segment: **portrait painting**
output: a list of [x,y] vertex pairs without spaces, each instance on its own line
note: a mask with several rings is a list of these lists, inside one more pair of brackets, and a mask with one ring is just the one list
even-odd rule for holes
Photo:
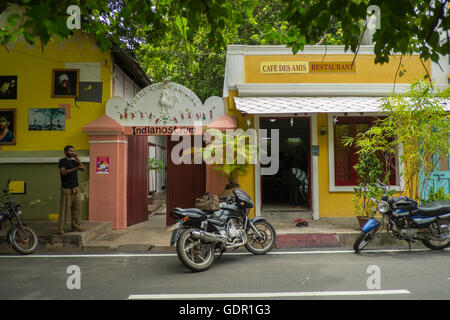
[[74,98],[78,97],[79,91],[79,69],[52,69],[52,98]]
[[16,109],[0,109],[0,145],[9,145],[7,144],[16,145]]
[[17,76],[0,76],[0,99],[17,99]]

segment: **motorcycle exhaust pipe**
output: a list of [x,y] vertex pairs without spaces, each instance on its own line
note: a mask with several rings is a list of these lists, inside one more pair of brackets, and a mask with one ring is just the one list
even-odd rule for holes
[[192,231],[191,234],[194,239],[199,240],[204,240],[202,241],[213,243],[218,242],[225,243],[225,241],[218,236],[212,233],[207,232],[203,231]]

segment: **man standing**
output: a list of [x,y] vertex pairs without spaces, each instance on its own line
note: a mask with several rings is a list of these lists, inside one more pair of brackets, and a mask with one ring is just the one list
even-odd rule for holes
[[308,188],[309,190],[308,174],[303,170],[299,168],[291,168],[291,172],[298,182],[298,188],[297,192],[300,191],[300,195],[302,199],[302,201],[308,205]]
[[81,209],[80,192],[78,186],[78,179],[77,172],[78,170],[85,171],[85,167],[81,162],[76,154],[73,146],[69,145],[64,148],[65,158],[60,159],[58,167],[60,171],[61,183],[61,187],[60,210],[58,220],[58,228],[57,233],[62,235],[64,232],[64,226],[70,213],[71,216],[71,231],[85,231],[81,229],[80,220],[80,213]]

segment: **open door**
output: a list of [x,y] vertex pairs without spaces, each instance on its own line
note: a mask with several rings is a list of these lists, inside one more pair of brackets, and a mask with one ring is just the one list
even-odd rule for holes
[[[172,210],[176,207],[187,208],[194,207],[195,199],[206,193],[206,166],[204,162],[201,164],[181,164],[177,165],[173,163],[170,155],[174,146],[179,142],[177,141],[172,141],[168,137],[167,146],[167,165],[166,200],[166,224],[171,225],[175,222],[169,215]],[[193,135],[191,138],[191,145],[193,145]]]
[[148,171],[147,167],[148,151],[148,136],[130,136],[128,138],[128,160],[127,183],[127,225],[131,225],[148,220]]
[[[280,163],[278,172],[274,175],[261,175],[261,212],[304,211],[309,211],[311,208],[311,185],[310,128],[310,119],[305,117],[260,117],[260,128],[270,130],[275,129],[279,129],[279,157]],[[302,182],[298,181],[296,177],[292,172],[293,167],[294,168],[303,172],[301,176]],[[271,138],[265,138],[267,141],[268,149],[271,149]],[[302,185],[302,194],[300,195],[299,186]]]

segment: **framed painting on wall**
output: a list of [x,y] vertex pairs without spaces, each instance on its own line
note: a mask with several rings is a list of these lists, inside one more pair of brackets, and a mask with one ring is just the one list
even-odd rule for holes
[[2,76],[4,75],[0,76],[0,99],[17,99],[17,76]]
[[30,108],[29,111],[29,127],[28,127],[30,131],[65,131],[65,108]]
[[0,145],[16,145],[16,109],[0,109]]
[[51,94],[52,98],[74,98],[78,97],[79,91],[79,69],[52,69],[52,90]]

